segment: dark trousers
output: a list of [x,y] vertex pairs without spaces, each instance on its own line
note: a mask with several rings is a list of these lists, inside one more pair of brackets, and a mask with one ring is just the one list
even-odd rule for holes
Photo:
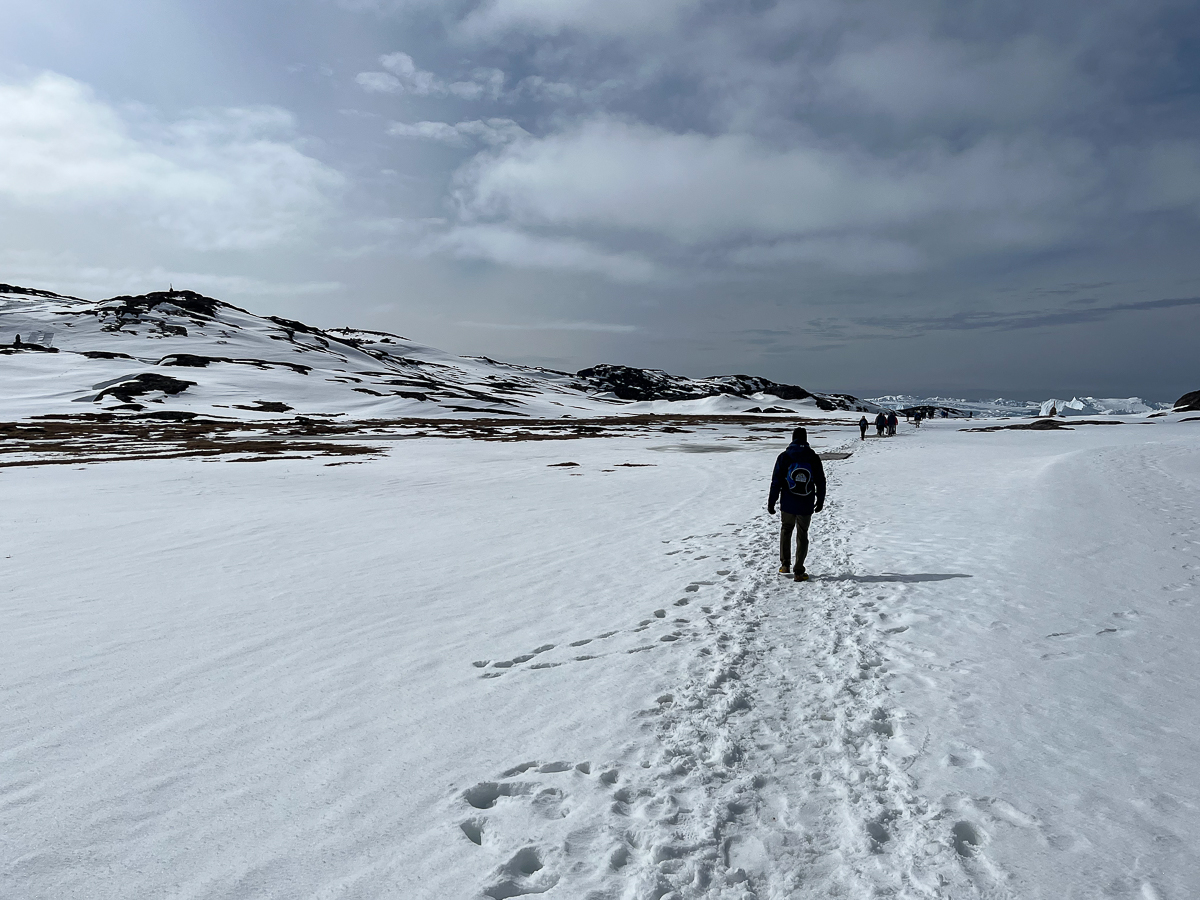
[[812,515],[798,515],[781,511],[780,552],[781,565],[791,566],[791,539],[794,530],[796,537],[795,571],[803,572],[809,544],[808,533]]

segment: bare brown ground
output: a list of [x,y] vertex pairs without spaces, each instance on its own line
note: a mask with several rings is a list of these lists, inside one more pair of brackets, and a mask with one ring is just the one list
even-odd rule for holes
[[503,441],[567,440],[625,435],[686,434],[742,427],[741,441],[776,440],[798,425],[855,427],[855,423],[832,419],[793,417],[773,421],[750,415],[712,416],[678,415],[529,420],[516,421],[501,418],[436,420],[409,418],[339,422],[298,416],[292,419],[248,422],[198,416],[179,420],[107,413],[88,413],[72,416],[43,416],[16,422],[0,423],[0,468],[194,457],[227,457],[246,462],[295,458],[365,456],[382,453],[388,440],[423,437]]

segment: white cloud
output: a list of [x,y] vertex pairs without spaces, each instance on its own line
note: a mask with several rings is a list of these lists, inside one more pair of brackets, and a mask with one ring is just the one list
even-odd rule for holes
[[372,93],[398,93],[404,90],[403,83],[395,76],[385,72],[362,72],[355,76],[355,81],[365,90]]
[[548,238],[498,226],[457,226],[445,233],[428,239],[421,248],[425,253],[444,253],[464,259],[477,259],[520,268],[584,272],[598,274],[618,282],[648,282],[660,278],[660,272],[654,264],[636,254],[609,252],[572,238]]
[[489,37],[511,31],[523,31],[538,34],[556,34],[566,31],[576,31],[607,36],[629,36],[667,32],[676,26],[687,12],[701,5],[702,0],[553,0],[487,0],[464,20],[461,27],[464,34],[470,37]]
[[431,140],[461,146],[468,143],[468,139],[473,138],[492,146],[503,144],[529,136],[527,132],[509,118],[491,118],[490,119],[460,122],[452,125],[444,122],[423,121],[411,124],[394,122],[388,126],[387,133],[395,136]]
[[396,52],[379,57],[379,61],[382,66],[392,72],[401,83],[406,91],[418,95],[428,95],[432,93],[445,91],[445,85],[434,73],[419,69],[410,55],[402,52]]
[[433,72],[420,69],[409,54],[402,52],[394,52],[380,57],[379,62],[388,72],[371,71],[359,73],[354,80],[367,92],[406,93],[418,96],[441,96],[452,95],[466,100],[498,99],[503,92],[505,76],[503,71],[495,68],[478,68],[473,71],[471,80],[448,83]]
[[494,100],[499,98],[503,93],[505,78],[503,71],[495,68],[479,68],[472,72],[472,81],[453,82],[447,86],[448,92],[460,98],[474,100],[485,98]]
[[957,153],[937,145],[887,160],[855,150],[800,143],[779,149],[742,134],[677,133],[600,117],[562,134],[516,142],[476,158],[458,173],[456,195],[464,219],[542,227],[557,226],[631,230],[663,236],[685,243],[814,236],[824,233],[911,226],[934,217],[1053,217],[1059,205],[1085,195],[1096,175],[1096,165],[1082,144],[988,139]]
[[205,111],[171,124],[159,124],[143,111],[121,111],[98,99],[86,85],[56,73],[45,73],[24,81],[0,83],[0,201],[12,214],[19,210],[72,217],[84,211],[120,219],[122,225],[141,223],[153,232],[171,234],[182,244],[200,249],[261,247],[284,240],[320,218],[343,183],[342,175],[300,151],[292,139],[294,123],[286,111],[268,107]]

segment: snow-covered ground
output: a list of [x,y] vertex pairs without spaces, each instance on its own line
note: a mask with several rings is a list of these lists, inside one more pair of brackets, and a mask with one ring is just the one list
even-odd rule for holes
[[830,504],[814,521],[813,581],[800,586],[775,574],[776,528],[762,507],[777,441],[745,440],[738,429],[552,441],[400,440],[371,460],[152,460],[0,469],[4,500],[0,603],[0,896],[26,898],[474,897],[645,898],[1186,898],[1200,886],[1194,831],[1200,799],[1200,649],[1195,638],[1200,610],[1200,423],[1175,417],[1066,431],[967,433],[948,420],[861,443],[845,428],[816,433],[818,450],[854,452],[829,462]]

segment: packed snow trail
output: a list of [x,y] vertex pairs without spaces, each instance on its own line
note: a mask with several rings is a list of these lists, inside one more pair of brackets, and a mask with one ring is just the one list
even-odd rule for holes
[[477,844],[487,835],[501,860],[483,894],[495,898],[546,892],[566,897],[659,898],[925,897],[1008,897],[1003,877],[979,851],[973,825],[921,797],[906,770],[923,750],[907,737],[881,654],[881,641],[894,631],[875,599],[892,584],[935,583],[967,575],[853,576],[837,491],[843,486],[833,467],[828,508],[815,519],[810,565],[824,574],[803,585],[774,573],[778,520],[759,513],[748,526],[736,529],[739,543],[707,580],[691,584],[702,618],[679,618],[695,611],[687,593],[638,628],[670,629],[656,639],[687,642],[688,671],[678,686],[635,714],[649,739],[633,743],[622,759],[596,764],[529,759],[463,793],[461,829]]

